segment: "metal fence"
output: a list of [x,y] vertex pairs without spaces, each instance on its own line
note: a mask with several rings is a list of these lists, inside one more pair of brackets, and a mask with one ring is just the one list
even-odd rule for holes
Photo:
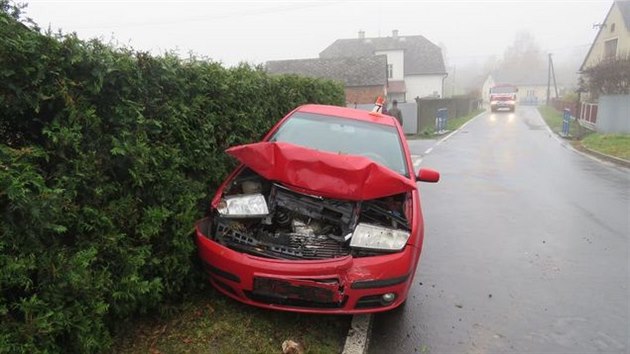
[[603,95],[599,97],[599,104],[595,106],[594,123],[597,131],[606,134],[626,134],[630,133],[630,95]]

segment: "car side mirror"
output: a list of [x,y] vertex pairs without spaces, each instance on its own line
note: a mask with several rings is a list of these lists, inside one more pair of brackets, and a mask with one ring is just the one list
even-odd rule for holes
[[420,181],[424,182],[435,183],[439,181],[440,177],[440,173],[437,171],[431,169],[427,169],[423,168],[418,171],[417,180]]

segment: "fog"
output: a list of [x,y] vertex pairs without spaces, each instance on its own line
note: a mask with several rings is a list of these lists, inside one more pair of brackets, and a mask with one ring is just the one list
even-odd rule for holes
[[331,43],[340,38],[355,38],[361,29],[367,37],[386,37],[396,28],[400,35],[422,35],[442,48],[452,92],[460,92],[474,86],[481,76],[501,62],[508,47],[512,45],[519,34],[525,33],[532,38],[539,56],[545,61],[548,53],[552,53],[560,82],[575,83],[576,73],[597,32],[593,25],[604,20],[612,1],[342,1],[320,1],[316,2],[294,1],[240,2],[190,1],[32,1],[27,2],[26,14],[42,27],[65,32],[76,32],[81,39],[97,38],[157,54],[172,50],[184,58],[191,53],[224,63],[229,66],[244,62],[262,64],[268,60],[314,58]]

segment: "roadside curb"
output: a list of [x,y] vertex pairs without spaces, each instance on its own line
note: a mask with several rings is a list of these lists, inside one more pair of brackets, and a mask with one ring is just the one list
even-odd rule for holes
[[[405,134],[405,137],[407,140],[444,140],[452,135],[456,132],[463,128],[472,121],[482,115],[489,111],[485,109],[478,114],[470,118],[468,121],[458,128],[452,131],[448,131],[442,134],[437,134],[433,133],[432,135],[428,136],[417,134]],[[443,137],[442,139],[438,138]]]
[[441,139],[436,142],[430,149],[432,149],[437,146],[439,145],[463,129],[469,124],[481,116],[487,113],[489,111],[485,110],[470,119],[465,123],[458,128],[448,134]]
[[571,144],[574,149],[580,152],[590,154],[596,156],[597,158],[611,162],[626,168],[630,168],[630,161],[625,159],[606,154],[588,148],[584,146],[581,142],[576,142],[580,145],[576,146]]
[[342,352],[342,354],[366,354],[369,343],[369,332],[370,334],[373,315],[369,314],[365,314],[361,315],[354,315],[351,324]]
[[545,125],[549,134],[555,139],[564,147],[573,151],[587,158],[612,167],[630,168],[630,161],[605,154],[586,148],[578,141],[580,147],[576,147],[574,143],[563,138],[557,133],[552,130],[547,123],[538,110],[536,108],[536,113]]

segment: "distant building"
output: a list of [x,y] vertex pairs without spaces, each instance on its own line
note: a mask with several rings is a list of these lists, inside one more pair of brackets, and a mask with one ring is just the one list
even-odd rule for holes
[[360,31],[358,38],[350,39],[338,39],[320,53],[320,58],[325,59],[347,57],[365,57],[384,54],[387,58],[387,79],[388,83],[387,94],[389,102],[395,99],[401,102],[412,101],[417,97],[443,97],[443,84],[447,74],[444,64],[441,48],[420,35],[410,36],[399,36],[398,31],[394,30],[391,37],[365,38],[365,32]]
[[269,61],[265,65],[268,73],[275,74],[296,74],[311,77],[322,78],[340,81],[344,84],[347,104],[374,104],[376,96],[386,96],[387,82],[387,57],[383,54],[364,57],[324,58]]
[[580,71],[584,71],[587,68],[596,65],[602,61],[615,58],[626,57],[630,55],[630,1],[615,1],[612,5],[603,23],[599,25],[599,30],[581,66]]

